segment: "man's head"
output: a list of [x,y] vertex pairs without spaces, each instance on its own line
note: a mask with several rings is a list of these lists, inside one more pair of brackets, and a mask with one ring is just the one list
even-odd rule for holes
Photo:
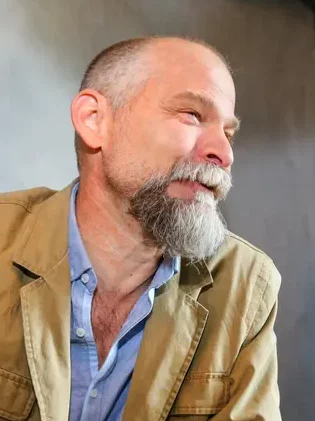
[[76,133],[76,144],[81,179],[90,180],[101,185],[119,206],[140,221],[146,241],[160,247],[169,255],[180,254],[191,259],[203,258],[212,254],[224,239],[225,229],[217,209],[217,201],[226,196],[230,186],[230,172],[233,159],[231,140],[239,123],[234,115],[235,93],[233,81],[225,61],[211,46],[179,38],[145,38],[125,41],[109,48],[96,57],[87,70],[81,88],[72,105],[72,118]]

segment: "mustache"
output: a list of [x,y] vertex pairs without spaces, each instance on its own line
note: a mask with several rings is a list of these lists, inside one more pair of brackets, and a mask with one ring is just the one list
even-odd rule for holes
[[224,200],[232,186],[232,177],[230,173],[214,164],[208,163],[181,162],[174,165],[168,177],[168,184],[174,181],[186,181],[197,182],[204,186],[213,192],[216,201]]

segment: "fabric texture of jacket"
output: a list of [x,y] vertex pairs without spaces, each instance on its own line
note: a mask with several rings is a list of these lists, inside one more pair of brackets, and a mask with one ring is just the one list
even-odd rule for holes
[[[189,264],[182,258],[180,272],[157,291],[153,311],[146,325],[122,421],[251,421],[280,421],[276,344],[276,337],[274,331],[280,276],[271,259],[258,249],[233,234],[229,234],[216,255],[208,260]],[[59,192],[43,188],[0,194],[0,420],[68,421],[70,395],[70,313],[71,309],[70,272],[68,257],[68,217],[71,185]]]

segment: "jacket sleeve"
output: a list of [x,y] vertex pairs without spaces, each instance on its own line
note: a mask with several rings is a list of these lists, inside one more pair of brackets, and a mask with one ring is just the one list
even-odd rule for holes
[[262,297],[250,327],[245,341],[233,366],[230,374],[231,382],[229,403],[217,414],[210,419],[213,421],[281,421],[281,416],[279,406],[279,393],[277,381],[278,372],[277,363],[276,337],[274,331],[274,326],[277,310],[277,297],[280,284],[280,274],[272,263],[269,279],[262,294]]

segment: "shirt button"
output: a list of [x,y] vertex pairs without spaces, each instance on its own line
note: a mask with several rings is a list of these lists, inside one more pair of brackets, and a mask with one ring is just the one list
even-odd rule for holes
[[81,277],[81,279],[84,284],[88,283],[90,279],[88,274],[86,273],[84,273]]
[[82,338],[84,337],[86,333],[84,329],[82,328],[77,328],[76,331],[76,335],[81,338]]
[[90,395],[92,398],[96,398],[98,394],[98,391],[96,389],[92,389],[90,393]]

